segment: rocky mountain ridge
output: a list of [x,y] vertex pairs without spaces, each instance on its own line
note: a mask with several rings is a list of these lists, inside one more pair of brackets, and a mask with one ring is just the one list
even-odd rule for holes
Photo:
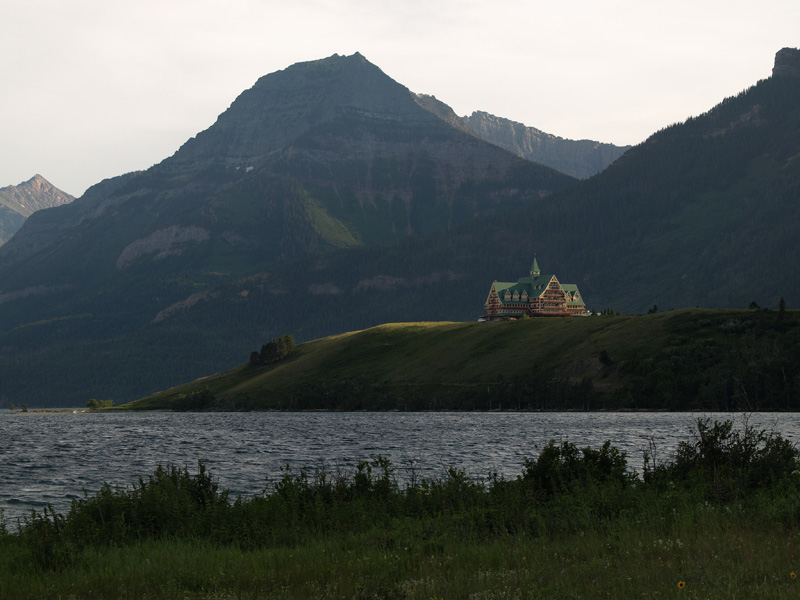
[[[357,53],[298,64],[260,78],[253,87],[241,94],[212,126],[189,140],[173,155],[147,171],[113,179],[94,186],[67,211],[39,216],[25,226],[14,243],[0,251],[0,266],[19,262],[59,242],[67,229],[91,230],[93,223],[105,222],[97,231],[114,249],[116,264],[127,246],[174,227],[203,229],[205,233],[185,242],[224,249],[228,255],[265,245],[265,231],[270,249],[259,254],[269,258],[278,250],[284,258],[328,248],[387,242],[406,236],[449,227],[468,219],[504,210],[542,197],[573,182],[570,178],[545,167],[534,165],[451,127],[419,106],[405,88]],[[474,192],[475,184],[484,189],[478,197]]]
[[415,93],[416,102],[452,126],[507,150],[527,160],[541,164],[580,179],[585,179],[602,171],[627,151],[631,146],[621,146],[589,140],[573,140],[562,138],[505,118],[495,116],[483,111],[476,111],[468,116],[460,117],[450,107],[433,96]]
[[74,201],[74,197],[58,189],[40,175],[36,174],[30,179],[17,185],[12,185],[0,188],[0,246],[9,240],[19,229],[27,218],[37,211],[43,209],[70,203]]
[[580,179],[586,179],[602,171],[626,152],[631,146],[617,146],[613,144],[589,140],[570,140],[546,133],[535,128],[481,111],[476,111],[464,119],[467,127],[481,138],[508,150],[528,160],[549,166],[559,171]]

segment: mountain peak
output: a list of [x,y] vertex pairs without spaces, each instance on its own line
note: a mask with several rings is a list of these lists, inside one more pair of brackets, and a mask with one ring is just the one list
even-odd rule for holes
[[795,78],[800,77],[800,50],[786,47],[780,50],[776,53],[774,66],[772,73],[773,77],[790,77]]
[[4,203],[10,206],[14,206],[14,210],[26,216],[37,210],[71,202],[74,197],[58,189],[38,173],[28,180],[17,185],[0,188],[0,203]]
[[194,163],[218,160],[234,166],[253,166],[271,154],[284,150],[313,127],[347,116],[354,116],[371,121],[419,122],[434,118],[416,104],[409,90],[389,77],[357,51],[351,56],[334,55],[318,60],[298,63],[260,78],[253,87],[241,94],[211,127],[190,140],[169,160],[173,163]]
[[0,188],[0,246],[8,241],[30,215],[39,210],[65,204],[73,201],[74,197],[56,188],[41,175],[37,174],[30,179],[19,184]]

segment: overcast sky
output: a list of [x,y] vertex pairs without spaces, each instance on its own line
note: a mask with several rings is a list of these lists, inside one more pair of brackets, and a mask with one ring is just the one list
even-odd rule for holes
[[298,62],[358,51],[393,78],[417,93],[433,94],[463,116],[479,109],[567,138],[635,145],[664,126],[699,114],[771,74],[775,51],[783,47],[800,47],[800,0],[574,0],[567,2],[531,0],[223,0],[1,0],[0,5],[0,116],[0,187],[19,183],[38,173],[66,192],[77,195],[104,178],[147,168],[173,153],[185,140],[211,125],[236,97],[262,76]]

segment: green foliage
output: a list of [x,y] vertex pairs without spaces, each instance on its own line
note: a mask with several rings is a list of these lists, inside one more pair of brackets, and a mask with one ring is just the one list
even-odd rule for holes
[[534,492],[548,498],[562,494],[575,492],[601,484],[612,482],[624,487],[630,480],[625,455],[606,441],[599,451],[588,447],[580,450],[572,443],[564,441],[559,444],[552,440],[543,448],[537,459],[526,459],[522,480],[532,488]]
[[798,468],[798,451],[796,445],[777,433],[754,429],[745,422],[741,429],[735,429],[732,421],[716,422],[712,425],[708,419],[698,419],[694,442],[680,442],[674,461],[665,465],[656,465],[649,454],[645,458],[645,480],[661,483],[668,482],[680,482],[695,493],[704,495],[707,499],[728,501],[743,498],[758,490],[769,489],[788,478],[796,476]]
[[271,364],[284,359],[290,355],[295,349],[294,337],[290,334],[286,334],[279,337],[270,339],[270,342],[262,346],[259,353],[251,352],[250,361],[250,365],[265,364]]
[[98,400],[93,398],[86,402],[88,403],[85,405],[90,409],[94,410],[102,408],[109,408],[113,407],[114,401],[110,399],[104,400]]
[[154,539],[178,537],[190,538],[202,532],[208,535],[214,530],[214,517],[217,511],[229,508],[228,492],[220,492],[216,483],[201,462],[196,475],[172,466],[159,468],[145,480],[141,479],[129,490],[114,489],[105,484],[96,495],[74,500],[67,515],[56,514],[49,506],[41,514],[35,513],[24,519],[19,535],[30,550],[36,565],[45,569],[60,569],[70,565],[78,549],[88,546],[117,546],[132,543],[140,539]]
[[182,412],[189,411],[201,411],[213,409],[215,406],[215,399],[208,386],[202,389],[188,394],[181,394],[176,397],[173,402],[173,410]]

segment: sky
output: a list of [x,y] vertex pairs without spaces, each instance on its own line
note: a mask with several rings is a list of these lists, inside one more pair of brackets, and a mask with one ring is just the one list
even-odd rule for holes
[[174,153],[188,138],[209,127],[243,90],[250,88],[259,77],[299,62],[358,51],[387,74],[416,93],[433,94],[463,116],[479,109],[569,139],[590,139],[622,145],[640,143],[657,130],[703,112],[770,75],[776,51],[784,47],[800,47],[800,2],[796,0],[573,0],[569,2],[514,0],[247,0],[1,0],[0,5],[0,149],[0,187],[18,184],[38,173],[63,190],[76,196],[105,178],[148,168]]

